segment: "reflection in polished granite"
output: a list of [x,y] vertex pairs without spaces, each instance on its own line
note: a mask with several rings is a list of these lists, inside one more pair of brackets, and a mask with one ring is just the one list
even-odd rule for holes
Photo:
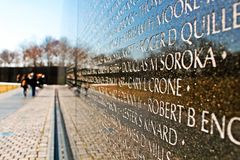
[[[240,55],[239,37],[240,33],[240,2],[233,0],[226,1],[200,0],[185,1],[181,0],[172,1],[152,0],[122,0],[93,3],[91,0],[89,4],[94,10],[86,25],[85,30],[77,33],[79,43],[82,43],[93,56],[89,64],[79,66],[77,75],[78,85],[82,87],[80,97],[65,105],[65,116],[71,118],[75,113],[75,117],[72,121],[77,133],[83,124],[85,129],[94,137],[95,131],[97,135],[101,137],[99,143],[97,138],[88,142],[88,138],[79,140],[82,145],[101,144],[105,150],[100,152],[100,158],[92,154],[87,154],[97,159],[197,159],[239,159],[240,155],[240,114],[239,110],[240,100],[240,87],[239,83]],[[74,70],[70,68],[68,74],[68,82],[74,82]],[[75,157],[79,159],[82,155],[87,149],[76,149]],[[85,84],[92,84],[87,97],[83,96]],[[80,137],[87,134],[80,130]],[[82,146],[74,143],[76,148]],[[66,107],[72,105],[72,109]],[[76,123],[81,123],[80,127]],[[76,138],[73,133],[72,138]]]

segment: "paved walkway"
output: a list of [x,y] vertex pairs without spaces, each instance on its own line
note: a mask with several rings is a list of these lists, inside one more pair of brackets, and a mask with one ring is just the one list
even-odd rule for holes
[[[114,150],[113,146],[109,145],[109,139],[105,139],[110,136],[116,136],[116,134],[111,134],[111,131],[106,130],[103,126],[103,124],[109,124],[110,128],[114,128],[110,126],[112,121],[110,118],[106,118],[103,113],[91,104],[91,99],[90,95],[86,97],[82,94],[80,98],[75,96],[71,90],[64,86],[49,86],[41,90],[34,99],[30,95],[26,98],[23,97],[21,88],[0,95],[0,160],[44,160],[53,159],[53,151],[56,149],[55,144],[55,139],[56,135],[54,125],[54,114],[55,116],[54,108],[56,109],[54,101],[55,89],[58,89],[60,106],[72,151],[74,159],[87,160],[106,160],[121,159],[120,155]],[[65,144],[61,138],[57,140],[59,144]],[[59,152],[65,152],[61,145]],[[61,156],[60,160],[69,158],[67,157]]]
[[21,88],[17,88],[17,89],[4,93],[1,93],[0,96],[0,120],[6,117],[10,114],[14,112],[23,106],[26,100],[27,99],[24,99],[22,95],[21,96],[22,92]]
[[22,91],[20,88],[0,95],[0,158],[2,160],[32,160],[49,159],[51,147],[50,145],[51,139],[51,135],[52,117],[54,105],[54,87],[47,87],[40,91],[39,91],[38,95],[34,98],[29,97],[25,99],[22,95]]
[[107,119],[102,112],[103,111],[98,110],[90,104],[86,103],[90,100],[91,102],[91,97],[85,97],[82,93],[80,97],[74,96],[73,92],[66,87],[60,87],[59,90],[60,105],[62,110],[70,142],[72,149],[73,154],[75,159],[86,160],[109,160],[118,159],[112,156],[119,156],[109,144],[108,140],[106,140],[106,132],[103,127],[103,123],[108,123],[112,119]]

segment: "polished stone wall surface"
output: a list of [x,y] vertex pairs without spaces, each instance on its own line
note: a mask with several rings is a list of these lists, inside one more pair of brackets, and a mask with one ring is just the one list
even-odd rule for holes
[[[77,75],[78,83],[82,88],[90,86],[91,90],[88,94],[89,98],[84,100],[104,114],[105,118],[102,122],[102,128],[111,133],[105,136],[107,144],[113,148],[120,156],[115,159],[157,159],[161,160],[176,159],[240,159],[240,149],[240,67],[240,2],[236,0],[173,0],[169,1],[163,0],[107,0],[93,5],[94,12],[87,25],[83,42],[94,55],[86,67],[79,67]],[[73,80],[73,74],[68,71],[68,81]]]

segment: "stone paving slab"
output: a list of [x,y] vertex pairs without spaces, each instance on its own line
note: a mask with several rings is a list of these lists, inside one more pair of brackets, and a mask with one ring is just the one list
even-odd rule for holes
[[30,98],[24,98],[22,94],[22,89],[20,88],[19,88],[3,93],[0,94],[0,120],[7,117],[9,115],[13,113],[24,105],[24,103]]
[[[46,160],[49,156],[49,144],[51,136],[51,119],[53,111],[54,105],[54,87],[47,87],[42,90],[39,93],[36,98],[28,98],[24,100],[24,103],[21,103],[22,107],[9,115],[5,118],[0,120],[0,160],[34,160],[41,159]],[[19,92],[15,91],[16,95],[20,96]],[[17,98],[12,100],[13,102],[17,102]],[[4,97],[0,100],[4,102]],[[5,99],[8,97],[6,95]]]
[[108,133],[104,131],[103,123],[107,123],[111,121],[111,120],[105,118],[103,113],[99,110],[89,104],[83,99],[87,98],[83,95],[80,97],[75,97],[72,90],[71,92],[67,87],[59,88],[60,105],[62,110],[65,122],[68,135],[73,153],[75,159],[86,160],[109,160],[118,159],[112,156],[119,157],[118,153],[114,149],[107,140],[106,137]]

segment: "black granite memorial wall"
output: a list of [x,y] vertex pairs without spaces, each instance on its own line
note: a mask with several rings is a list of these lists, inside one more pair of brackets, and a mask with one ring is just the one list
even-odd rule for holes
[[[90,84],[89,98],[85,99],[89,104],[97,108],[105,117],[102,121],[102,128],[114,130],[113,134],[106,134],[105,139],[110,148],[114,149],[112,159],[154,159],[158,160],[187,159],[232,159],[236,160],[240,158],[240,36],[240,0],[234,0],[115,0],[108,0],[95,5],[96,13],[88,22],[89,28],[86,33],[89,44],[96,56],[91,61],[91,66],[86,68],[78,68],[77,78],[82,87],[88,83]],[[69,72],[68,78],[72,80],[74,75]]]

